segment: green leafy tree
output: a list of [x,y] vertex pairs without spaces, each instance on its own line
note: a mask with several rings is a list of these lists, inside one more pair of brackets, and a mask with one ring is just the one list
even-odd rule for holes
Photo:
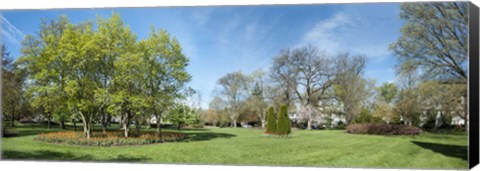
[[181,44],[176,38],[171,36],[166,30],[161,29],[157,30],[153,27],[151,27],[151,31],[148,38],[139,42],[139,46],[142,58],[144,62],[141,67],[145,70],[145,73],[140,77],[145,88],[146,101],[146,105],[149,109],[149,113],[154,115],[156,119],[158,137],[162,137],[161,126],[161,120],[164,114],[169,110],[169,106],[173,106],[175,100],[185,98],[185,94],[187,93],[186,85],[191,79],[191,75],[185,70],[189,63],[189,59],[183,54]]
[[277,126],[277,131],[276,129],[277,134],[282,135],[287,135],[291,133],[291,124],[290,120],[288,116],[288,112],[287,107],[286,105],[282,105],[280,108],[278,115]]
[[377,90],[380,96],[381,100],[385,101],[387,104],[391,104],[396,96],[398,91],[397,87],[392,83],[388,83],[386,82],[377,88]]
[[382,118],[388,123],[392,122],[399,119],[395,114],[393,111],[393,102],[398,93],[398,90],[396,85],[392,83],[388,83],[384,82],[381,86],[377,87],[378,98],[376,102],[375,107],[374,116]]
[[269,134],[276,134],[277,132],[277,120],[275,115],[273,106],[272,106],[268,108],[267,115],[267,122],[266,133]]
[[182,104],[176,104],[174,108],[169,111],[169,113],[166,118],[167,118],[167,120],[175,124],[176,125],[178,130],[180,130],[181,127],[185,125],[189,125],[196,124],[198,121],[196,115],[197,117],[197,113],[192,109],[186,105]]
[[66,101],[66,95],[64,90],[66,85],[65,80],[69,71],[66,69],[64,57],[65,54],[61,53],[61,40],[63,37],[64,32],[69,24],[69,19],[65,16],[61,16],[56,20],[51,20],[50,22],[43,20],[37,37],[31,35],[27,35],[22,43],[22,56],[17,59],[17,65],[22,72],[26,74],[29,80],[31,80],[27,87],[27,95],[31,100],[31,105],[39,111],[48,122],[48,128],[51,128],[51,120],[56,111],[67,108],[67,103],[59,103]]
[[0,52],[2,60],[2,112],[3,118],[8,118],[10,121],[10,126],[15,127],[15,120],[19,117],[26,102],[24,97],[24,91],[21,89],[24,85],[24,79],[15,66],[12,58],[7,50],[5,45],[0,45]]

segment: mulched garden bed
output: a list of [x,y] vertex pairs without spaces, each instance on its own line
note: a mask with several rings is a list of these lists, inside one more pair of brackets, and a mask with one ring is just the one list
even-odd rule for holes
[[163,132],[163,140],[162,142],[155,132],[143,133],[139,135],[133,135],[130,137],[126,138],[123,131],[100,133],[102,132],[94,132],[88,140],[82,132],[65,131],[61,132],[42,133],[37,135],[33,140],[51,143],[66,144],[72,145],[89,146],[101,146],[105,147],[112,146],[122,146],[141,145],[158,143],[179,141],[188,138],[186,134],[174,132]]

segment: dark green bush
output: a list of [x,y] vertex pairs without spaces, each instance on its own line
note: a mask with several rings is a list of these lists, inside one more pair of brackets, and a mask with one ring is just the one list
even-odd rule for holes
[[276,134],[277,132],[276,118],[275,116],[274,109],[275,108],[271,107],[268,109],[267,118],[267,128],[265,132],[265,133],[270,134]]
[[287,107],[286,105],[282,105],[280,108],[279,114],[278,115],[277,130],[277,134],[282,135],[287,135],[291,133],[291,125],[290,120],[288,116],[288,112]]
[[335,128],[338,129],[345,129],[346,126],[344,122],[340,121],[339,121],[336,126]]

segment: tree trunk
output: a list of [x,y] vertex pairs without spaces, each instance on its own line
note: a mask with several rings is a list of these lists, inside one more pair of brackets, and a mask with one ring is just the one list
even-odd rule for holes
[[162,114],[156,115],[157,119],[156,117],[157,120],[156,123],[157,121],[157,134],[160,140],[160,142],[163,142],[163,136],[161,128],[161,118]]
[[60,123],[60,128],[64,130],[66,129],[65,125],[65,121],[63,120],[61,120]]
[[237,126],[236,120],[231,121],[233,122],[232,125],[233,128],[236,128]]
[[85,120],[83,124],[84,126],[84,135],[88,138],[86,139],[90,139],[91,135],[91,131],[90,124],[86,121]]
[[121,130],[123,127],[123,121],[124,119],[122,114],[120,117],[120,121],[118,122],[119,124],[119,129]]
[[104,112],[102,112],[101,124],[102,128],[102,133],[105,134],[106,134],[107,120],[106,116]]
[[147,129],[151,129],[151,119],[150,116],[147,120],[148,127],[147,128]]
[[307,130],[312,130],[312,119],[310,118],[308,118],[307,125]]
[[50,114],[47,118],[47,121],[48,129],[51,129],[51,118]]
[[74,119],[72,119],[74,130],[75,131],[77,131],[76,124],[76,120]]
[[125,122],[123,124],[125,138],[126,136],[128,139],[129,135],[129,126],[130,124],[129,115],[127,112],[127,116],[125,118]]
[[469,101],[468,96],[468,94],[464,94],[464,101],[463,99],[464,105],[464,127],[467,133],[468,133],[469,129],[468,124],[469,126],[468,121],[469,123],[469,117],[468,113],[469,113],[468,105],[467,101]]
[[139,123],[137,119],[135,122],[136,130],[137,137],[138,136],[140,136],[140,127],[141,129],[140,121]]
[[14,115],[15,111],[13,111],[11,115],[12,115],[11,118],[11,126],[14,127],[15,127],[14,120],[15,122],[15,113]]
[[261,128],[265,128],[265,120],[262,119],[261,122]]
[[181,126],[181,124],[179,122],[177,125],[177,130],[180,130]]

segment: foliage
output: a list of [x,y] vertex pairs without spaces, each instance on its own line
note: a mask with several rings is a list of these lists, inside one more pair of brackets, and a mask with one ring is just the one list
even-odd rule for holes
[[171,122],[177,125],[177,129],[179,129],[184,125],[194,125],[198,123],[199,121],[197,118],[198,113],[197,115],[196,111],[187,106],[183,104],[176,104],[169,112],[167,116],[166,114],[166,119]]
[[366,61],[366,57],[361,55],[353,56],[346,54],[340,54],[336,59],[335,63],[336,67],[334,83],[333,88],[333,93],[336,99],[343,104],[343,110],[345,114],[346,120],[347,125],[351,123],[354,118],[362,112],[362,106],[366,106],[368,102],[369,98],[372,94],[373,81],[362,78],[361,74],[362,75],[364,71]]
[[421,104],[419,99],[418,92],[416,89],[404,89],[399,92],[399,96],[395,106],[393,110],[394,110],[395,114],[399,116],[403,119],[404,124],[411,125],[418,125],[420,121],[419,122],[419,117],[421,114],[421,108],[420,104]]
[[102,126],[105,131],[107,117],[111,115],[121,116],[126,138],[128,137],[129,127],[131,120],[145,120],[152,112],[159,120],[162,114],[175,99],[182,98],[184,94],[185,83],[189,81],[191,76],[184,70],[188,64],[188,58],[183,55],[181,46],[177,39],[172,37],[164,30],[155,31],[154,27],[146,40],[137,41],[137,37],[122,21],[120,15],[113,13],[110,18],[97,18],[96,25],[92,22],[84,22],[76,24],[71,23],[66,16],[60,16],[57,20],[43,21],[38,36],[27,35],[22,43],[22,55],[17,61],[20,70],[26,73],[31,83],[26,87],[33,106],[50,121],[52,117],[62,121],[75,116],[82,120],[85,134],[88,138],[92,130],[92,125],[100,116],[102,120]]
[[163,132],[163,141],[154,133],[144,133],[140,135],[136,135],[135,137],[131,137],[127,138],[123,136],[123,132],[116,132],[96,133],[92,134],[90,138],[86,138],[82,133],[69,131],[63,131],[65,132],[60,132],[42,133],[36,136],[34,140],[46,142],[51,143],[56,143],[73,145],[86,146],[116,146],[135,145],[150,144],[164,142],[178,141],[186,138],[186,134],[171,132]]
[[470,5],[466,2],[430,2],[428,3],[405,3],[401,5],[401,10],[400,17],[406,21],[401,30],[401,35],[397,41],[391,45],[391,49],[397,56],[401,63],[409,62],[414,64],[414,67],[422,70],[425,78],[434,78],[452,80],[457,80],[464,83],[467,82],[468,42],[468,6]]
[[277,118],[276,118],[273,106],[272,106],[268,108],[267,115],[267,122],[266,129],[265,133],[270,134],[276,134],[277,132]]
[[291,124],[290,120],[288,116],[288,112],[287,107],[286,105],[282,105],[280,108],[278,115],[277,126],[276,133],[279,135],[287,135],[291,133]]
[[351,122],[354,124],[372,123],[382,123],[383,121],[382,119],[373,115],[368,109],[364,108],[360,114]]
[[399,121],[400,119],[399,115],[397,115],[394,111],[394,110],[393,106],[389,104],[384,101],[377,101],[377,103],[375,105],[375,109],[373,113],[373,117],[377,117],[381,119],[382,119],[388,123]]
[[[5,118],[9,119],[10,121],[9,125],[13,127],[15,122],[15,120],[19,119],[19,115],[21,115],[21,113],[25,113],[25,109],[28,108],[28,103],[24,96],[24,90],[21,89],[24,85],[24,76],[21,72],[17,70],[12,58],[7,50],[5,45],[2,44],[0,47],[0,52],[2,63],[2,73],[1,77],[2,83],[2,100],[0,105],[2,106],[2,119]],[[2,122],[3,125],[8,123]]]
[[375,123],[373,124],[352,124],[348,126],[347,125],[346,131],[347,133],[358,134],[368,134],[387,135],[417,135],[421,133],[422,132],[419,128],[412,126],[405,125],[401,125],[381,124]]
[[388,104],[392,103],[397,94],[398,90],[394,83],[390,83],[384,82],[382,85],[377,88],[377,90],[379,93],[381,100],[382,100]]

